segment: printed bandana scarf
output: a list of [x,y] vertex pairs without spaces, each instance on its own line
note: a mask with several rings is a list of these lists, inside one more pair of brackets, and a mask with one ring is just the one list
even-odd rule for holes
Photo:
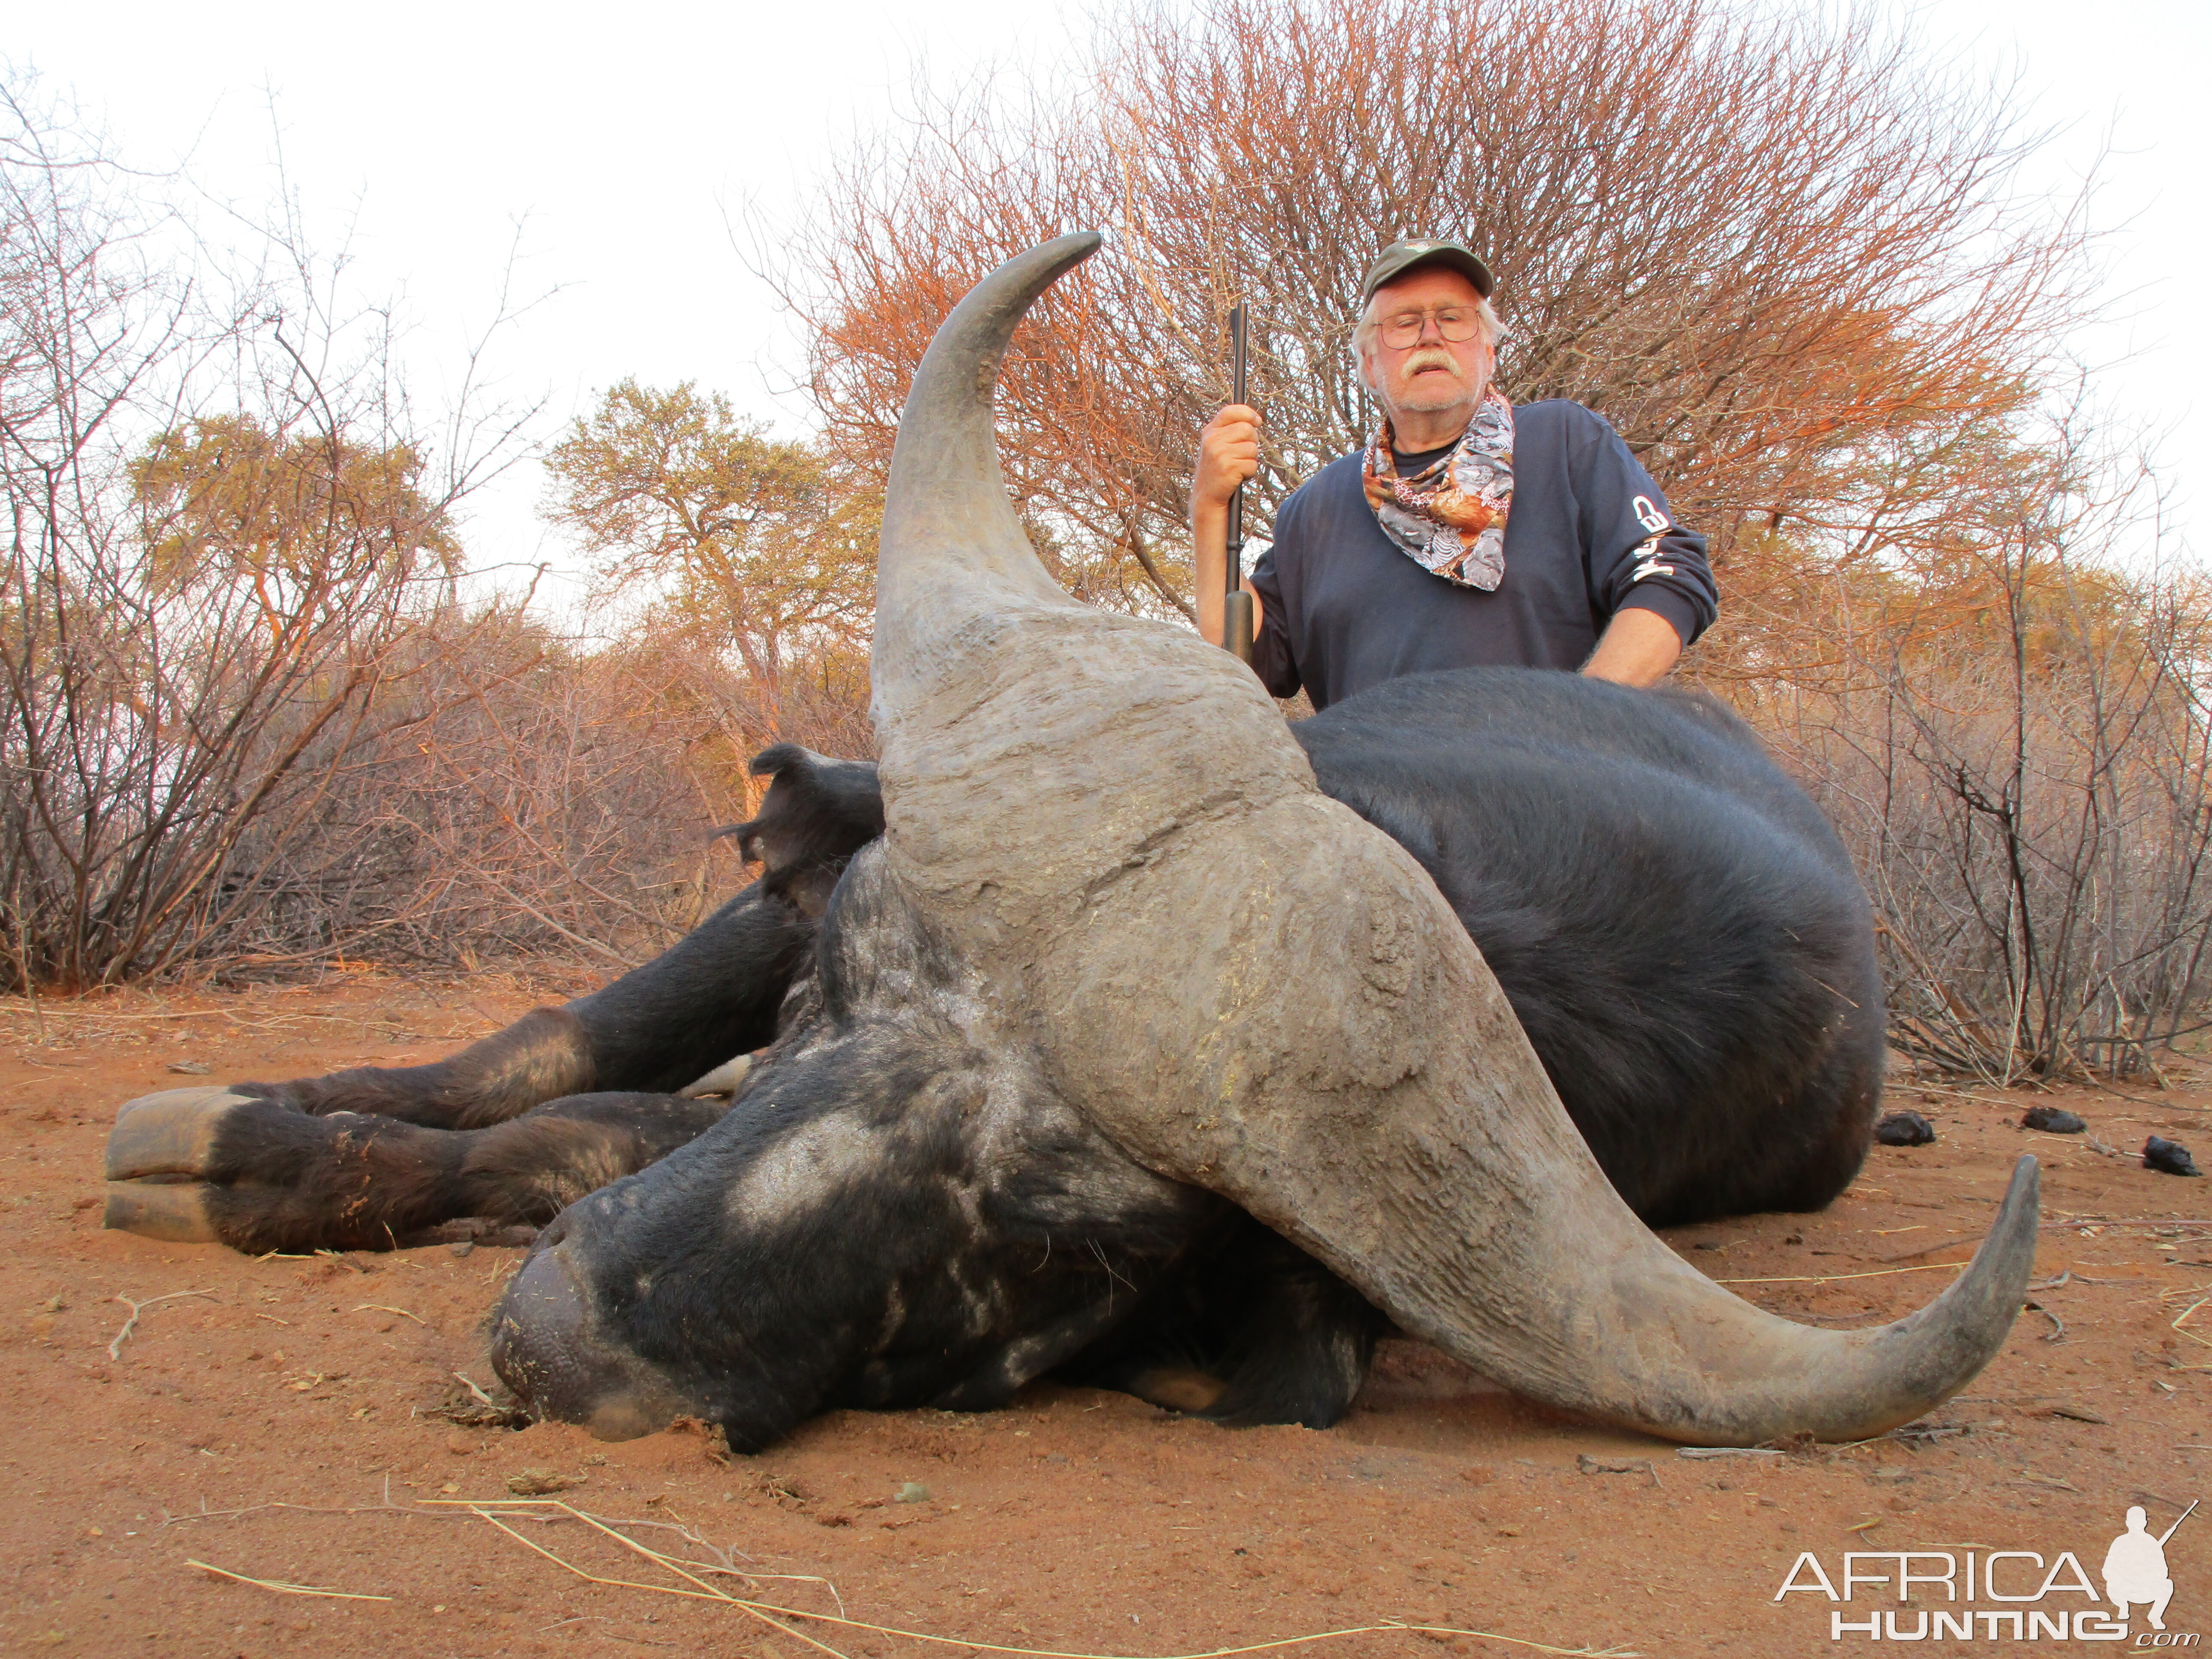
[[1363,486],[1367,499],[1389,538],[1424,568],[1460,586],[1492,592],[1504,577],[1504,538],[1513,492],[1514,417],[1511,405],[1494,386],[1487,391],[1462,437],[1448,454],[1412,478],[1398,476],[1393,454],[1394,434],[1387,416],[1364,456]]

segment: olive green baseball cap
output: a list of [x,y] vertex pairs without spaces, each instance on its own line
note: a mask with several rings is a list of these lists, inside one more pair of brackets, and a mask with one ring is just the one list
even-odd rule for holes
[[1495,282],[1486,264],[1462,243],[1447,239],[1419,238],[1399,240],[1382,249],[1365,276],[1361,292],[1362,305],[1370,301],[1378,289],[1420,265],[1443,264],[1466,276],[1484,300],[1491,297]]

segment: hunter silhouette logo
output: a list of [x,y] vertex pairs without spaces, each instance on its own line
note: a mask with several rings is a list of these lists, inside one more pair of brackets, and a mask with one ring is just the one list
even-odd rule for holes
[[2164,1557],[2164,1545],[2198,1504],[2195,1502],[2162,1534],[2154,1537],[2147,1531],[2147,1512],[2142,1506],[2131,1506],[2125,1514],[2126,1531],[2112,1540],[2105,1558],[2101,1573],[2108,1600],[2115,1606],[2119,1620],[2128,1620],[2131,1604],[2146,1604],[2148,1622],[2154,1631],[2165,1631],[2163,1614],[2174,1590]]

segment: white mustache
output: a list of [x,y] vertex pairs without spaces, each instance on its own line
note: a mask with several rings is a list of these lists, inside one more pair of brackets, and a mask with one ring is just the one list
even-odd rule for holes
[[1441,348],[1432,347],[1417,351],[1407,360],[1401,369],[1401,375],[1407,378],[1425,368],[1432,367],[1443,368],[1455,379],[1465,379],[1457,362],[1451,354]]

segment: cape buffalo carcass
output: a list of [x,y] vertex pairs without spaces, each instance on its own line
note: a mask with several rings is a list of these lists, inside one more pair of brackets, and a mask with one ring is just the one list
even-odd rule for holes
[[[1863,1333],[1801,1328],[1754,1310],[1683,1265],[1644,1224],[1827,1201],[1858,1167],[1880,1085],[1882,1026],[1865,901],[1832,833],[1738,724],[1710,702],[1513,670],[1418,677],[1376,689],[1291,729],[1242,667],[1183,631],[1083,608],[1049,581],[1008,505],[990,428],[994,372],[1023,311],[1097,240],[1078,235],[1030,251],[985,279],[939,331],[902,417],[883,532],[873,681],[881,771],[782,749],[762,758],[777,779],[746,840],[770,872],[660,960],[563,1010],[544,1010],[437,1067],[160,1095],[125,1108],[110,1143],[111,1225],[240,1244],[387,1241],[443,1213],[558,1212],[494,1316],[494,1364],[534,1409],[615,1437],[702,1416],[748,1448],[833,1405],[988,1407],[1048,1370],[1090,1376],[1230,1419],[1329,1421],[1351,1400],[1384,1316],[1523,1395],[1589,1417],[1710,1444],[1879,1433],[1949,1397],[1996,1352],[2020,1305],[2035,1241],[2036,1168],[2026,1158],[1969,1270],[1919,1314]],[[777,1032],[728,1109],[665,1093]]]

